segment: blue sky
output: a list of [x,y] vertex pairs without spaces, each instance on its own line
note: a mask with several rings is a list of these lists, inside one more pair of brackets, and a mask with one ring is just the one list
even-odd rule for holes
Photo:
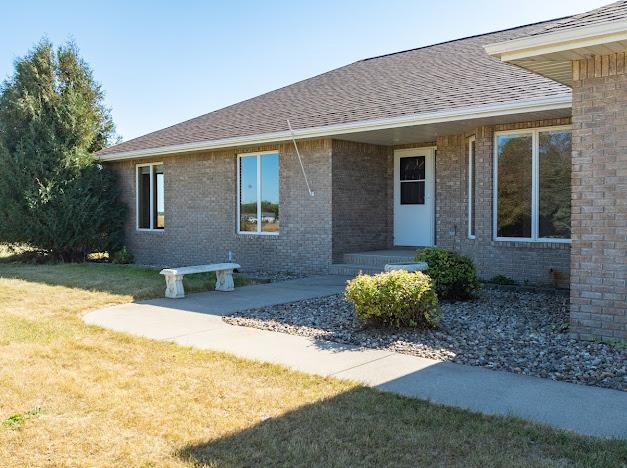
[[23,55],[44,35],[57,44],[70,39],[75,40],[107,94],[106,103],[112,110],[118,133],[126,140],[176,123],[355,61],[364,58],[581,12],[606,4],[612,0],[447,0],[433,1],[370,0],[260,1],[198,2],[190,1],[33,1],[8,2],[3,5],[0,21],[0,78],[4,80],[12,71],[14,59]]

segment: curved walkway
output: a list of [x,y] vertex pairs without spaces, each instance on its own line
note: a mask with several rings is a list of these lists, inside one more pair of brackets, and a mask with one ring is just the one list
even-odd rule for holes
[[86,323],[136,335],[214,351],[228,352],[241,357],[281,364],[300,371],[352,380],[386,391],[489,414],[512,415],[589,435],[627,439],[627,392],[573,384],[433,360],[382,350],[368,349],[298,336],[226,324],[220,317],[240,310],[336,294],[343,290],[347,277],[328,275],[238,288],[230,293],[212,292],[193,294],[180,300],[158,299],[113,306],[88,313],[83,317]]

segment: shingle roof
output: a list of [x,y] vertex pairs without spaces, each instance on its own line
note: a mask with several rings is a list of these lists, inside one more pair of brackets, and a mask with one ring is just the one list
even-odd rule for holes
[[627,21],[627,0],[621,0],[614,3],[580,14],[558,21],[556,23],[546,26],[542,31],[536,31],[533,35],[556,32],[566,30],[618,21],[623,20]]
[[426,113],[491,104],[521,101],[571,94],[569,88],[556,82],[490,57],[483,49],[483,45],[529,35],[546,27],[548,22],[544,22],[367,59],[348,65],[239,103],[99,151],[101,156],[124,152],[285,131],[288,117],[294,129],[309,128]]

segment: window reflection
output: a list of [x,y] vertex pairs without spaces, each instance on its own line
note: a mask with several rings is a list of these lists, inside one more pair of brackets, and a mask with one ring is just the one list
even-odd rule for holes
[[411,180],[425,180],[425,156],[418,156],[416,157],[406,157],[400,158],[400,180],[404,181]]
[[245,232],[257,232],[257,156],[248,156],[240,158],[240,231]]
[[530,133],[521,135],[502,135],[497,137],[498,172],[497,229],[497,237],[527,238],[531,237],[532,196],[532,137]]
[[164,229],[165,225],[165,210],[164,187],[164,178],[163,165],[156,165],[153,167],[154,175],[154,194],[155,198],[154,203],[154,220],[156,229]]
[[425,156],[415,156],[413,157],[404,157],[399,159],[400,193],[400,205],[425,204]]
[[240,183],[239,192],[239,205],[240,211],[239,232],[279,233],[279,153],[272,153],[243,156],[239,158]]
[[264,232],[279,232],[279,161],[278,154],[261,155],[261,230]]
[[151,229],[150,220],[151,199],[150,194],[150,180],[151,166],[143,166],[138,168],[138,227],[142,229]]
[[571,133],[567,131],[541,132],[539,138],[539,238],[557,238],[570,239],[571,203]]

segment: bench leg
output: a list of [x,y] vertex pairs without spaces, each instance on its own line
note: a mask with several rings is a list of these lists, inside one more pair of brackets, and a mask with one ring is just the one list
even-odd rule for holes
[[165,275],[166,285],[165,296],[168,298],[184,298],[185,294],[182,279],[183,281],[183,275]]
[[215,289],[218,291],[234,291],[234,283],[232,274],[234,270],[221,270],[216,272],[216,277],[217,279]]

